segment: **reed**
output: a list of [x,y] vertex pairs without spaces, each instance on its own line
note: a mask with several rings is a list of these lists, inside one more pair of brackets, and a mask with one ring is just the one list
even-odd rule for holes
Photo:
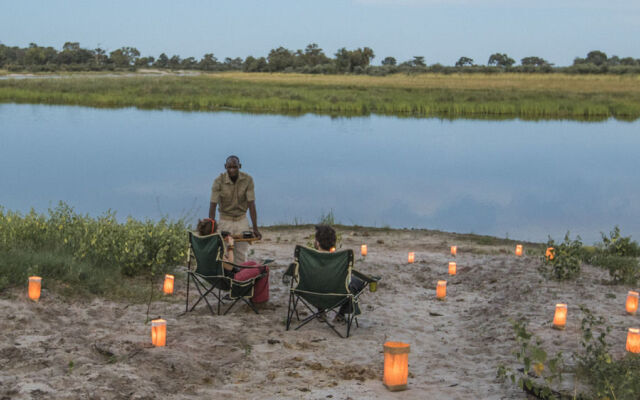
[[381,77],[340,75],[277,74],[232,72],[189,76],[115,76],[74,74],[48,79],[0,79],[0,102],[78,105],[97,107],[136,107],[146,109],[165,108],[200,111],[214,111],[229,110],[260,113],[296,114],[311,113],[352,116],[374,114],[419,117],[502,119],[508,118],[600,120],[610,118],[634,120],[640,117],[640,76],[537,74],[466,74],[454,75],[432,74],[411,75],[399,74]]

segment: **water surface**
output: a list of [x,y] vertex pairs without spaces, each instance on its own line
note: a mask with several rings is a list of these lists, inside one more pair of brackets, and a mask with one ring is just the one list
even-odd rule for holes
[[376,116],[347,118],[307,115],[301,117],[127,109],[109,110],[67,106],[1,104],[0,109],[0,202],[5,208],[25,212],[32,207],[41,212],[63,200],[80,212],[98,215],[111,208],[121,217],[157,218],[163,215],[198,219],[207,215],[211,181],[222,171],[226,155],[237,154],[242,160],[243,170],[255,177],[259,224],[314,222],[332,210],[338,222],[363,225],[424,228],[504,236],[525,240],[543,241],[550,235],[559,240],[568,229],[590,243],[618,224],[625,235],[640,236],[640,180],[638,154],[640,147],[640,124],[610,120],[598,123],[551,121],[546,122],[415,119]]

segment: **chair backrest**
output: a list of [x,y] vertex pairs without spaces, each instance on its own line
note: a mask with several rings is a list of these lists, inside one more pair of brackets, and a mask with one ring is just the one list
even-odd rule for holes
[[[348,286],[350,281],[354,258],[353,251],[349,249],[332,253],[320,252],[310,248],[297,245],[294,256],[297,265],[294,273],[297,280],[295,290],[301,293],[307,293],[304,297],[317,307],[322,308],[329,307],[350,294]],[[320,297],[309,293],[322,294]]]
[[197,262],[197,266],[194,272],[200,275],[209,277],[216,276],[224,276],[222,261],[224,253],[224,248],[222,236],[218,233],[205,236],[200,236],[193,232],[189,232],[189,238],[191,246]]

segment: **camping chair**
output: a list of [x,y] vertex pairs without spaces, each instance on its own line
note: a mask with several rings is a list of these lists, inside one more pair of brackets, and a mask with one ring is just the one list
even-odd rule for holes
[[[295,249],[294,256],[294,261],[286,272],[284,276],[292,276],[286,326],[286,330],[289,330],[294,314],[300,323],[295,329],[296,330],[315,319],[325,323],[341,337],[344,337],[328,319],[328,311],[338,313],[337,309],[346,304],[350,304],[350,312],[346,316],[346,337],[349,337],[353,320],[358,327],[357,315],[361,313],[358,301],[359,297],[369,284],[378,281],[380,277],[371,277],[352,269],[354,261],[354,255],[352,250],[345,250],[332,253],[319,252],[313,249],[297,245]],[[352,275],[362,280],[365,284],[361,290],[356,293],[351,293],[349,287]],[[297,307],[301,303],[311,311],[311,315],[300,321]]]
[[[207,296],[211,294],[217,301],[217,312],[219,316],[224,300],[234,301],[224,312],[225,316],[237,302],[241,300],[248,305],[257,314],[259,313],[249,299],[254,296],[254,287],[256,280],[264,277],[268,274],[264,272],[255,277],[244,281],[233,280],[233,274],[224,270],[222,263],[225,250],[222,236],[218,233],[204,236],[200,236],[193,232],[189,232],[190,249],[188,259],[186,312],[193,311],[196,306],[204,299],[212,314],[216,314]],[[194,304],[189,309],[189,289],[192,280],[200,296]],[[196,265],[195,271],[191,270],[192,253],[195,257]],[[233,263],[225,262],[237,268],[256,268],[241,266]],[[224,291],[227,296],[222,296]]]

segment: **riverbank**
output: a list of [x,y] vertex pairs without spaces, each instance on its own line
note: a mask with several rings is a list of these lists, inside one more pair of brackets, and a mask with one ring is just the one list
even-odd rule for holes
[[537,74],[427,74],[411,75],[399,74],[386,76],[279,74],[233,72],[180,76],[143,71],[135,74],[76,74],[56,75],[57,79],[45,79],[46,75],[38,75],[38,79],[0,79],[0,102],[78,105],[97,107],[137,107],[146,109],[163,108],[199,111],[229,110],[260,113],[301,114],[310,113],[351,116],[374,114],[419,117],[498,119],[518,118],[525,119],[555,119],[600,120],[610,118],[634,120],[640,117],[640,76]]
[[[578,280],[561,282],[548,281],[537,272],[543,253],[543,244],[524,243],[524,257],[513,255],[515,241],[476,235],[466,235],[424,230],[402,230],[339,226],[343,247],[355,249],[355,269],[383,277],[375,293],[366,292],[361,300],[364,312],[349,339],[340,339],[325,325],[313,322],[297,331],[285,331],[284,326],[288,297],[288,287],[282,283],[282,274],[292,260],[294,245],[307,243],[313,226],[263,227],[264,240],[252,246],[252,259],[275,259],[270,276],[271,301],[256,315],[243,305],[224,316],[212,316],[204,306],[182,317],[186,292],[184,274],[177,277],[175,295],[152,303],[149,315],[168,320],[167,348],[151,348],[146,304],[113,299],[68,297],[50,289],[45,276],[43,295],[37,304],[26,299],[26,288],[14,288],[0,292],[3,323],[0,327],[0,397],[21,398],[46,397],[69,398],[194,399],[198,398],[269,399],[367,398],[371,399],[440,397],[455,399],[523,399],[527,397],[515,385],[501,383],[495,376],[499,364],[519,368],[512,353],[517,347],[510,319],[528,318],[530,331],[540,338],[550,354],[561,350],[570,364],[572,353],[580,351],[580,303],[585,305],[615,329],[607,336],[616,357],[624,355],[625,330],[639,319],[624,314],[624,300],[629,287],[609,284],[605,270],[585,265]],[[392,395],[381,383],[383,364],[382,344],[389,340],[411,343],[409,391]],[[569,305],[568,323],[565,331],[551,329],[555,304],[563,301]],[[435,300],[435,283],[441,279],[448,281],[447,301]],[[458,247],[456,276],[447,275],[451,244]],[[574,373],[569,367],[560,387],[570,392],[574,386]],[[361,244],[368,244],[368,257],[361,257],[358,250]],[[407,251],[415,251],[416,263],[407,264]]]

